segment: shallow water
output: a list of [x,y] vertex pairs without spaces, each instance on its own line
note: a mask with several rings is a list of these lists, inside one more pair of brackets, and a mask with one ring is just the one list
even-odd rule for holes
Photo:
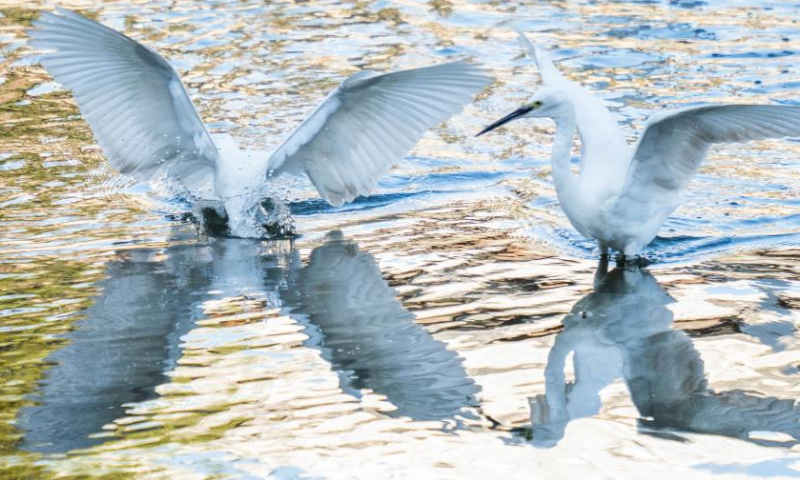
[[323,204],[305,179],[280,187],[290,197],[300,239],[271,241],[206,238],[178,218],[183,205],[110,172],[71,100],[39,67],[24,45],[23,28],[37,13],[21,4],[0,0],[0,472],[0,478],[294,479],[451,478],[800,478],[800,200],[800,142],[790,140],[714,148],[681,207],[647,254],[659,261],[646,270],[599,266],[592,245],[573,232],[557,205],[549,172],[550,123],[523,121],[476,140],[471,135],[530,95],[539,80],[514,39],[513,26],[529,31],[572,77],[599,90],[633,137],[647,116],[655,110],[712,101],[798,103],[799,5],[789,1],[471,2],[453,0],[357,2],[104,2],[63,2],[158,48],[181,72],[202,116],[214,132],[227,132],[254,149],[275,146],[338,81],[359,68],[388,69],[415,66],[468,56],[486,63],[498,79],[473,107],[429,134],[373,195],[336,210]]

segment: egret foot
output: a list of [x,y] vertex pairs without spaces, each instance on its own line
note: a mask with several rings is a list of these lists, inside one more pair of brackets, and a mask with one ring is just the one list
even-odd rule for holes
[[211,235],[218,236],[230,236],[230,230],[228,224],[228,217],[224,210],[221,215],[216,209],[210,207],[201,209],[201,223],[203,231]]
[[615,256],[615,261],[618,267],[636,267],[643,268],[655,262],[645,256],[641,255],[629,255],[619,254]]

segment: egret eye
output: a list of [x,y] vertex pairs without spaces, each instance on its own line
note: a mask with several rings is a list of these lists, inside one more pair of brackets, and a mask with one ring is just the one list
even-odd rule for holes
[[542,102],[540,101],[534,101],[531,106],[534,108],[538,108],[542,106]]

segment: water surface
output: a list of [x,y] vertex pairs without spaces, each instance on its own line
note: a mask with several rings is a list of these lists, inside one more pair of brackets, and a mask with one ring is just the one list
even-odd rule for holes
[[428,134],[371,196],[337,209],[321,203],[307,179],[276,186],[289,198],[300,237],[294,240],[256,241],[205,237],[181,217],[184,206],[158,189],[134,184],[110,171],[71,99],[36,65],[22,32],[38,11],[18,2],[0,2],[0,479],[82,478],[203,479],[543,478],[800,478],[800,200],[800,145],[796,139],[714,148],[687,196],[647,254],[659,261],[646,270],[598,264],[593,245],[575,234],[557,205],[548,162],[552,125],[545,121],[522,121],[475,140],[473,134],[532,95],[539,77],[516,43],[512,26],[529,32],[571,77],[595,88],[617,114],[631,140],[653,111],[708,102],[763,102],[795,104],[800,100],[797,60],[800,38],[797,2],[718,1],[512,2],[457,1],[305,2],[63,2],[159,50],[179,69],[202,117],[216,134],[226,132],[256,149],[276,146],[341,79],[361,68],[389,70],[470,57],[487,65],[498,79],[473,106]]

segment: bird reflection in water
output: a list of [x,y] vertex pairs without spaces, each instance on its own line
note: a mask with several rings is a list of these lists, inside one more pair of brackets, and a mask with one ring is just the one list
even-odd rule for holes
[[[617,378],[623,377],[640,417],[639,426],[644,432],[680,440],[679,431],[720,435],[748,440],[764,445],[789,446],[800,443],[800,406],[794,400],[760,396],[741,390],[715,391],[709,387],[704,370],[704,363],[690,338],[683,332],[673,328],[673,313],[665,306],[674,301],[662,288],[648,271],[639,267],[621,266],[608,273],[606,263],[601,263],[596,275],[594,291],[576,303],[564,322],[564,329],[557,336],[550,352],[545,373],[546,393],[530,400],[533,443],[541,447],[554,447],[563,437],[566,426],[571,420],[596,415],[601,408],[600,391]],[[565,369],[570,352],[573,359],[575,381],[567,383]],[[768,432],[782,436],[781,440],[765,440],[751,435],[755,432]]]
[[374,258],[351,241],[344,240],[338,232],[328,235],[326,243],[313,251],[308,265],[299,272],[284,298],[298,318],[306,318],[309,325],[310,343],[318,344],[323,354],[339,373],[342,389],[360,399],[362,389],[370,389],[383,395],[398,408],[389,415],[410,417],[414,420],[440,420],[472,416],[468,407],[476,405],[475,396],[479,389],[467,375],[459,357],[414,321],[414,315],[406,310],[396,298],[396,293],[383,278]]
[[169,380],[165,374],[172,370],[182,354],[181,338],[192,330],[196,321],[203,317],[202,306],[206,301],[243,294],[276,291],[285,274],[284,259],[279,255],[263,254],[263,244],[257,241],[212,239],[207,242],[195,241],[193,229],[176,228],[166,249],[136,249],[117,252],[117,258],[105,265],[105,279],[99,283],[100,293],[66,337],[66,345],[49,356],[47,361],[52,364],[36,393],[30,398],[35,404],[20,411],[19,424],[24,434],[20,448],[24,450],[51,453],[90,447],[108,440],[110,436],[97,436],[103,426],[123,416],[127,405],[156,397],[155,387]]
[[176,229],[166,249],[137,249],[118,252],[118,258],[106,264],[106,277],[99,285],[101,292],[67,336],[67,344],[47,359],[53,365],[31,399],[35,404],[22,410],[17,421],[24,435],[20,449],[45,453],[56,453],[91,447],[114,437],[100,434],[104,425],[124,416],[128,405],[157,397],[156,387],[165,382],[182,354],[181,338],[192,330],[196,321],[204,317],[203,306],[209,300],[263,298],[266,309],[284,306],[304,326],[309,338],[304,345],[322,350],[324,356],[340,374],[342,390],[359,398],[361,389],[368,388],[383,395],[398,408],[393,414],[424,420],[451,418],[473,405],[477,388],[465,373],[459,357],[429,335],[395,297],[395,292],[384,280],[374,258],[337,232],[328,236],[325,243],[313,251],[308,266],[304,267],[291,242],[216,238],[197,242],[189,229]]

